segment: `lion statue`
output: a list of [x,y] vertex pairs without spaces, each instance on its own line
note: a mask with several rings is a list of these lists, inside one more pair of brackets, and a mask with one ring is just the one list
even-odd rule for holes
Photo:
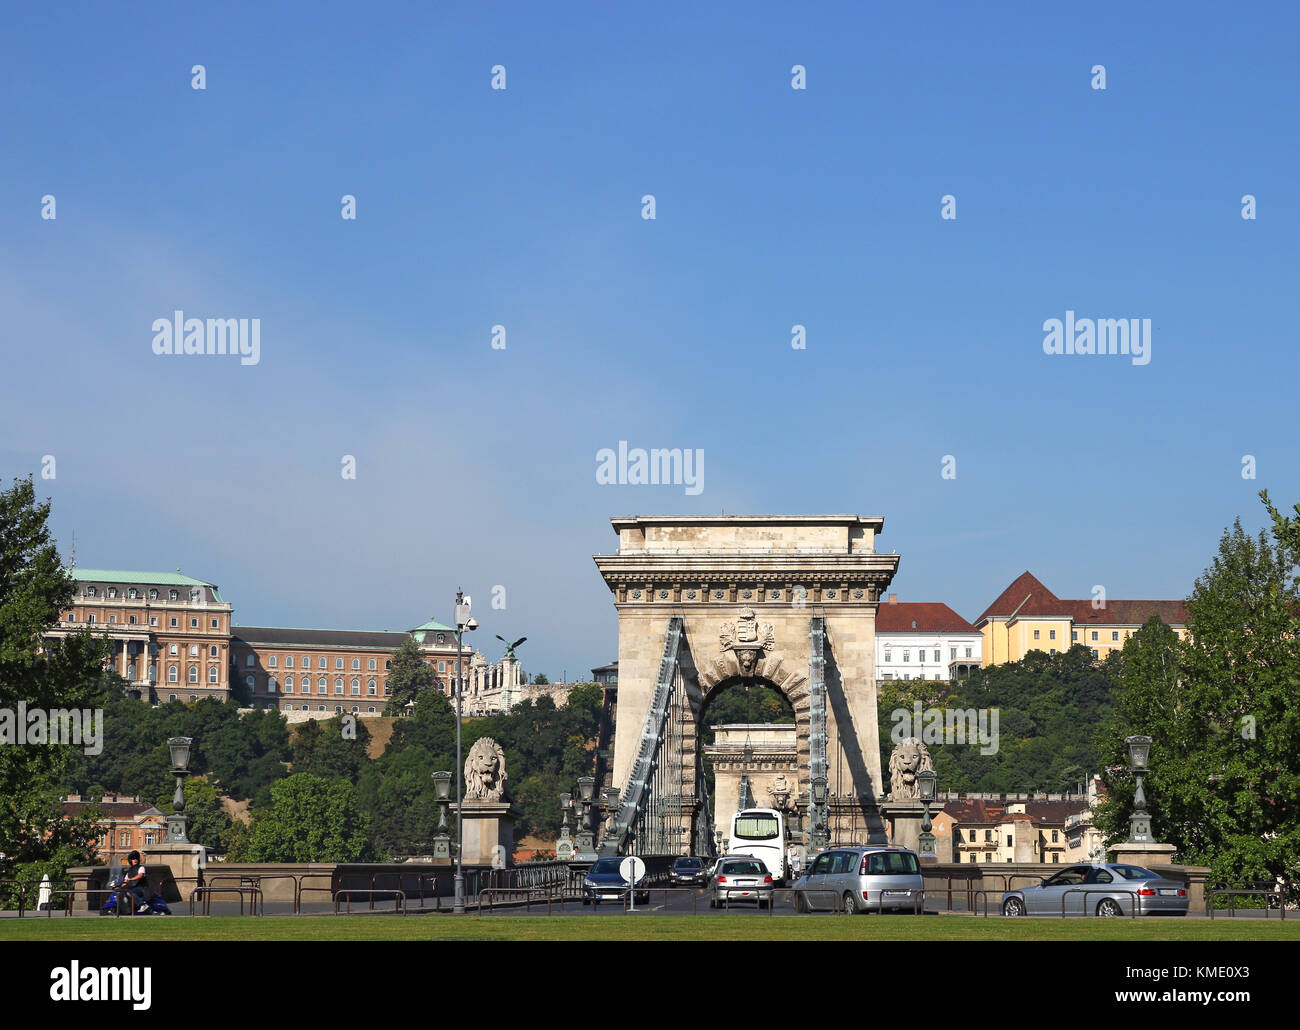
[[931,756],[924,744],[917,737],[908,737],[895,745],[889,761],[891,800],[917,799],[918,795],[916,772],[933,769]]
[[494,739],[484,737],[477,740],[470,749],[464,765],[465,785],[465,799],[501,801],[506,794],[505,756],[502,748]]

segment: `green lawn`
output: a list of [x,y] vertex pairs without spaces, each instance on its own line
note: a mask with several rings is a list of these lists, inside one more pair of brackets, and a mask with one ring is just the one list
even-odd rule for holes
[[1051,919],[987,919],[955,916],[819,917],[778,916],[760,917],[634,915],[618,916],[456,916],[428,914],[404,916],[340,916],[165,918],[65,918],[0,920],[0,941],[268,940],[283,941],[316,940],[823,940],[1300,940],[1300,920],[1156,919],[1145,920]]

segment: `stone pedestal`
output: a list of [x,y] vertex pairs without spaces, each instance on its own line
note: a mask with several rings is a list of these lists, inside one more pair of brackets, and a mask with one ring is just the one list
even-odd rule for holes
[[[925,812],[924,803],[914,799],[881,802],[879,806],[880,812],[885,821],[890,845],[908,848],[919,854],[921,827]],[[933,801],[930,805],[931,823],[943,809],[942,803]]]
[[[524,814],[507,801],[465,800],[460,808],[463,820],[462,863],[467,866],[510,867],[513,863],[515,820]],[[457,806],[453,803],[451,807],[455,810]]]
[[1115,863],[1128,864],[1150,868],[1157,865],[1164,866],[1171,865],[1176,848],[1173,844],[1130,842],[1126,842],[1111,846],[1107,849],[1111,854]]

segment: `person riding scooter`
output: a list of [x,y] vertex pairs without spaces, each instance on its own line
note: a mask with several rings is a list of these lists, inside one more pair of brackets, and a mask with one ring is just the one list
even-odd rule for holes
[[132,850],[126,860],[126,871],[123,880],[123,887],[130,892],[133,899],[134,914],[147,914],[148,902],[146,869],[141,860],[139,851]]

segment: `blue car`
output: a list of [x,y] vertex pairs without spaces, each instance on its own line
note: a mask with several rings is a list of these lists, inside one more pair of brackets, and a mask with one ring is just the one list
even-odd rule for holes
[[[620,870],[623,858],[609,857],[598,859],[584,877],[582,901],[584,905],[588,904],[599,905],[602,900],[623,902],[628,890],[628,884],[624,879]],[[649,889],[640,889],[647,883],[644,876],[637,883],[635,902],[639,904],[649,902]]]

